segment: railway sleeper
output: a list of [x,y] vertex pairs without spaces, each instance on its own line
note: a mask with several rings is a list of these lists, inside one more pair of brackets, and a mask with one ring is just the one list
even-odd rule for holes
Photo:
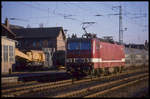
[[129,82],[127,83],[120,84],[119,86],[114,86],[108,89],[102,90],[104,91],[99,91],[99,92],[89,95],[85,96],[85,98],[96,97],[103,95],[111,91],[118,90],[116,89],[123,88],[124,87],[135,83],[145,79],[148,79],[148,77],[144,77],[144,78],[137,79]]
[[[39,91],[45,89],[53,88],[57,88],[61,86],[53,87],[55,86],[46,86],[43,88],[35,88],[32,90],[37,91],[38,90]],[[18,93],[19,94],[15,93],[14,94],[18,95],[26,93],[29,93],[30,91],[23,91],[22,93],[22,90],[20,94]],[[84,81],[80,81],[77,83],[82,82]],[[67,82],[65,81],[60,81],[63,82]],[[139,71],[141,70],[137,70],[135,71]],[[89,81],[88,79],[87,81]],[[63,84],[62,86],[64,86]],[[70,81],[71,81],[71,80],[70,79]],[[70,84],[71,84],[71,83],[70,82]],[[51,84],[50,83],[50,85],[51,85]],[[32,92],[33,91],[31,91],[31,92]],[[10,93],[9,92],[9,94],[10,94]]]
[[104,87],[111,86],[109,85],[117,84],[119,82],[128,81],[129,79],[133,79],[139,77],[141,77],[147,75],[147,73],[145,74],[140,75],[127,78],[122,79],[115,81],[110,82],[100,85],[102,84],[98,85],[88,88],[77,91],[72,92],[65,95],[55,96],[58,97],[81,97],[85,96],[85,93],[87,95],[95,92],[100,90]]

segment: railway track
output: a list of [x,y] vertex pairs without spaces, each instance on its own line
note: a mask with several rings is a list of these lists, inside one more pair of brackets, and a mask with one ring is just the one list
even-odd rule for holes
[[148,79],[148,73],[144,73],[146,74],[142,74],[138,75],[125,78],[109,82],[107,82],[103,84],[101,84],[94,86],[86,88],[84,88],[81,90],[73,91],[66,94],[65,94],[54,96],[56,98],[72,97],[83,97],[87,98],[96,97],[102,95],[106,93],[120,88],[126,86],[137,82],[145,79]]
[[[86,82],[81,84],[81,82],[78,86],[77,84],[74,86],[68,86],[70,87],[63,89],[65,90],[61,90],[53,92],[52,91],[50,92],[46,95],[44,96],[47,97],[51,98],[52,97],[57,98],[72,97],[84,97],[82,95],[86,94],[86,92],[97,91],[95,90],[96,88],[99,89],[105,88],[105,87],[97,88],[97,86],[103,86],[103,84],[106,84],[108,85],[105,86],[109,86],[109,85],[111,83],[108,82],[116,81],[117,81],[117,80],[113,79],[112,81],[112,78],[109,78],[105,81],[101,79],[102,80],[97,80],[94,82]],[[92,89],[94,90],[91,90],[92,88],[92,86],[96,86],[96,87]],[[122,79],[122,77],[119,78],[118,76],[118,81],[119,79]],[[127,78],[126,76],[125,78]],[[107,83],[109,83],[109,84],[107,84]]]
[[145,77],[139,79],[139,78],[135,80],[136,79],[132,79],[132,81],[128,81],[128,83],[124,83],[117,86],[114,86],[109,89],[104,90],[90,95],[83,97],[86,98],[97,97],[101,97],[103,95],[108,93],[109,92],[114,91],[121,88],[131,85],[135,84],[136,83],[150,78],[149,77],[148,75],[145,75]]
[[[2,83],[2,84],[1,88],[4,89],[10,89],[10,88],[23,86],[35,84],[40,84],[40,82],[36,81],[25,82],[23,81],[17,81],[19,82],[9,83]],[[136,70],[140,69],[142,68],[137,67]],[[131,69],[127,71],[133,70],[133,68],[128,68]]]
[[[72,80],[71,79],[62,81],[53,82],[41,84],[39,84],[28,86],[23,86],[18,88],[14,88],[2,90],[2,96],[5,97],[13,97],[18,96],[29,93],[34,92],[34,93],[37,92],[42,91],[48,89],[62,89],[67,87],[68,86],[72,86],[83,83],[91,82],[91,79],[89,78],[85,79],[79,81],[75,81],[73,85],[72,82]],[[122,75],[125,75],[137,72],[141,72],[141,70],[134,70],[136,71],[132,71],[119,74],[112,75],[105,77],[97,78],[93,78],[92,81],[102,80],[106,79],[110,79],[118,76],[118,77]]]
[[[118,90],[116,89],[122,88],[126,86],[134,84],[140,81],[142,81],[150,78],[149,77],[148,75],[150,74],[146,73],[148,74],[144,74],[139,76],[131,77],[130,79],[128,78],[126,79],[125,77],[125,79],[112,82],[113,83],[117,84],[117,85],[110,88],[106,89],[105,90],[90,94],[90,95],[85,96],[85,98],[97,97],[101,97],[100,96],[105,94],[111,91]],[[121,83],[123,84],[118,84],[122,81],[125,81],[123,82]],[[105,86],[109,86],[107,85],[109,84],[105,85]],[[129,80],[131,81],[126,81]]]
[[16,83],[10,83],[2,84],[1,88],[4,89],[8,89],[22,86],[31,85],[35,84],[39,84],[40,83],[36,81],[24,82],[20,81]]
[[4,96],[8,96],[6,95],[9,94],[9,96],[16,96],[20,95],[34,91],[38,91],[49,88],[51,87],[49,86],[54,87],[58,87],[56,86],[52,86],[55,85],[60,84],[68,82],[71,82],[71,80],[65,80],[63,81],[53,82],[49,83],[39,84],[39,83],[35,85],[23,86],[21,87],[8,89],[2,90],[2,94],[4,94]]
[[[32,81],[28,82],[18,81],[19,82],[9,83],[2,83],[2,84],[1,88],[4,89],[8,89],[16,87],[24,86],[36,84],[40,84],[40,82],[36,81]],[[137,67],[136,70],[141,69],[140,67]],[[133,70],[133,68],[128,68],[131,69],[127,71]]]

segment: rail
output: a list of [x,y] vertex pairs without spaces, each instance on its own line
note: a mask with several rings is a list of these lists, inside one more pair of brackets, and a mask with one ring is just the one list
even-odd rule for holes
[[86,96],[87,94],[91,93],[91,91],[95,91],[103,88],[104,87],[111,86],[109,85],[117,84],[123,81],[127,81],[128,80],[137,78],[145,76],[148,76],[148,73],[144,73],[146,74],[142,74],[131,77],[125,78],[118,80],[110,82],[105,82],[107,83],[97,85],[89,88],[87,88],[80,90],[75,91],[65,94],[56,96],[55,98],[59,98],[70,97],[79,97],[80,95],[84,95],[87,97],[94,97],[100,94],[105,94],[103,93],[107,92],[111,90],[115,90],[113,89],[119,88],[128,84],[124,84],[119,87],[118,86],[105,91],[102,91],[102,92],[90,95]]
[[[20,96],[20,95],[32,92],[36,92],[48,89],[60,88],[71,85],[84,83],[85,82],[90,82],[91,80],[90,78],[86,78],[88,79],[84,79],[79,81],[74,82],[74,84],[72,84],[72,80],[71,79],[67,80],[66,80],[55,82],[46,83],[42,84],[38,84],[30,86],[23,86],[18,88],[14,88],[2,90],[2,94],[3,96],[7,96],[9,94],[12,96]],[[130,73],[141,72],[141,70],[136,70],[134,71],[126,72],[121,74],[117,74],[108,76],[104,77],[106,76],[99,78],[93,78],[92,81],[100,80],[105,79],[110,79],[110,78],[119,76],[128,74]]]

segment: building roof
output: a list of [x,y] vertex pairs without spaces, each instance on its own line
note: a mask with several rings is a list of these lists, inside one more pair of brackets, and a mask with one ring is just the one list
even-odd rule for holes
[[12,29],[16,29],[25,28],[23,26],[15,25],[10,24],[9,28]]
[[65,35],[62,27],[43,27],[41,28],[28,28],[16,29],[12,29],[13,32],[16,33],[16,38],[46,38],[44,37],[52,38],[56,38],[59,34],[61,30],[63,34],[64,37]]
[[[9,24],[9,28],[12,29],[18,29],[23,28],[25,27],[17,25]],[[2,23],[2,25],[5,25],[5,23]]]
[[[4,32],[5,33],[6,30],[9,34],[10,34],[15,37],[17,35],[15,33],[10,30],[10,29],[5,26],[6,25],[1,24],[2,28],[2,36]],[[8,35],[6,35],[6,36],[7,36]],[[4,34],[4,35],[5,35],[5,34]]]

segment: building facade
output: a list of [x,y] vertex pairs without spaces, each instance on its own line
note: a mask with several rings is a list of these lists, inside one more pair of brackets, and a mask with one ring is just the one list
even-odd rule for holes
[[[18,44],[17,48],[20,48],[18,49],[26,51],[31,50],[41,50],[45,52],[46,59],[45,66],[50,67],[53,65],[52,60],[52,59],[54,52],[65,51],[66,49],[66,37],[65,35],[62,27],[50,27],[44,28],[45,27],[41,28],[28,28],[16,29],[12,29],[12,31],[16,33],[16,39],[18,42]],[[63,57],[65,57],[64,55]]]
[[24,50],[22,49],[31,50],[42,50],[42,48],[53,48],[57,51],[62,50],[66,50],[65,43],[66,38],[62,27],[53,27],[51,28],[30,28],[16,29],[12,29],[13,32],[16,33],[16,40],[17,40],[19,44],[18,43],[18,48]]
[[17,41],[8,38],[4,36],[2,36],[1,39],[1,53],[2,51],[1,58],[2,59],[1,66],[1,70],[2,74],[11,73],[13,68],[12,67],[13,64],[15,64],[15,42]]
[[12,32],[9,28],[8,18],[7,20],[6,18],[5,24],[1,24],[2,29],[1,34],[1,70],[2,74],[7,74],[12,72],[13,68],[13,66],[12,68],[13,64],[15,64],[15,46],[17,42],[15,39],[16,36],[15,33]]

